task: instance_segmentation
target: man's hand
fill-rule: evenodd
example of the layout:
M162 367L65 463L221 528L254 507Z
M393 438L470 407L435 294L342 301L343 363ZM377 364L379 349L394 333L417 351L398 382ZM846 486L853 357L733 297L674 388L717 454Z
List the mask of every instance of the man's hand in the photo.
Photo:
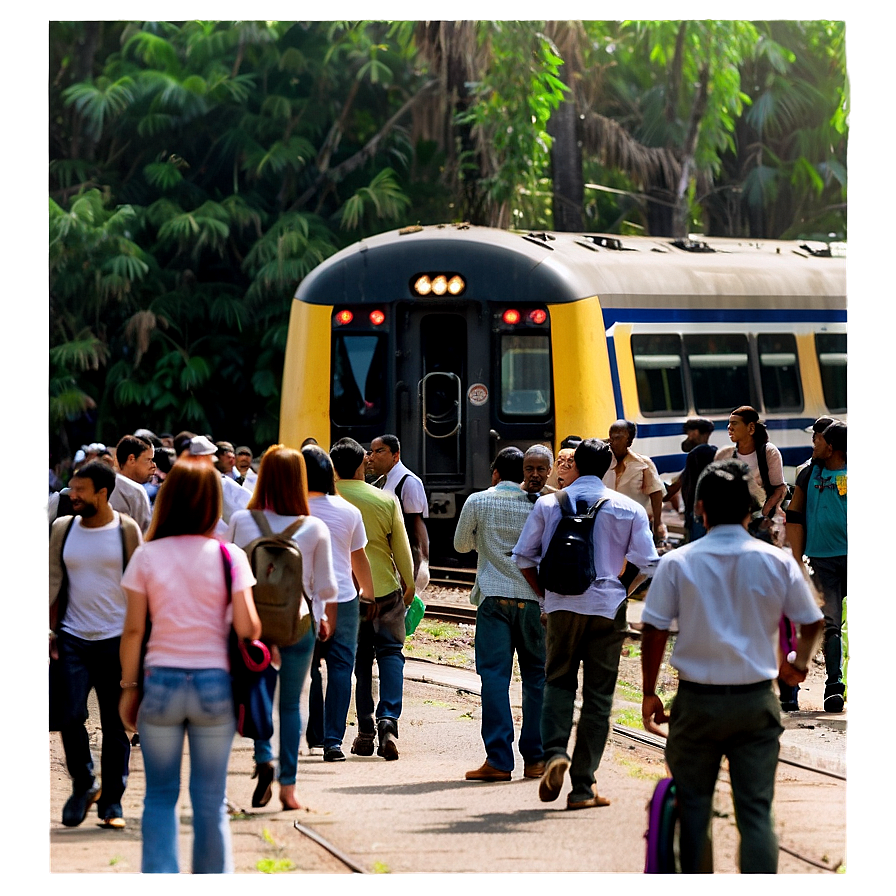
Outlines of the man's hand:
M367 622L371 622L378 616L378 606L375 600L360 600L360 616L362 621Z
M642 720L645 731L664 737L668 736L667 732L660 729L658 725L668 722L669 718L665 711L662 700L655 694L642 697Z
M49 638L49 658L53 660L58 660L59 658L57 639L55 633L50 633Z
M405 608L409 607L413 601L415 594L415 588L413 584L412 584L406 588L403 595L403 601Z
M806 680L808 669L804 670L799 669L785 659L783 660L779 670L779 677L785 681L789 686L795 686Z

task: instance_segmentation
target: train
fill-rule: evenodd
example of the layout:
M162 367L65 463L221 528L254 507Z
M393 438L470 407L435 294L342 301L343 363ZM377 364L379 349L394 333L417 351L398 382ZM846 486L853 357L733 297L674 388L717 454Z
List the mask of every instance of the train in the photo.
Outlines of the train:
M544 443L556 451L565 436L606 438L610 424L622 417L638 426L633 450L651 457L665 480L683 468L682 423L689 417L704 416L716 423L712 444L729 445L725 427L730 410L746 403L760 411L789 473L812 453L807 427L824 414L846 421L847 322L845 245L819 242L704 237L674 238L583 233L509 231L460 223L406 227L361 240L323 261L299 283L290 313L281 398L280 440L295 447L311 436L324 447L347 435L364 444L387 432L400 438L402 461L422 478L430 503L430 540L450 546L454 523L466 497L491 485L490 462L500 448Z

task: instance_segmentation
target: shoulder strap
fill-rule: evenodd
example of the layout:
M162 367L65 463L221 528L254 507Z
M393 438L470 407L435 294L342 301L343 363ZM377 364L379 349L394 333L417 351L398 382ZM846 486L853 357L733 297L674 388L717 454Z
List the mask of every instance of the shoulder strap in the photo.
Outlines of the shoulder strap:
M225 544L220 543L220 548L224 573L225 583L227 594L228 604L232 599L232 570L230 554Z
M271 536L273 533L268 520L263 511L259 510L251 510L250 513L253 519L261 532L263 536Z
M574 515L575 511L570 498L566 489L560 489L555 493L563 516L569 516Z
M121 514L119 514L119 531L122 555L122 570L124 571L128 562L128 555L124 524L122 520Z
M408 473L403 476L397 484L395 488L395 494L399 501L402 507L402 511L404 511L402 499L401 497L404 483L409 478L410 474Z

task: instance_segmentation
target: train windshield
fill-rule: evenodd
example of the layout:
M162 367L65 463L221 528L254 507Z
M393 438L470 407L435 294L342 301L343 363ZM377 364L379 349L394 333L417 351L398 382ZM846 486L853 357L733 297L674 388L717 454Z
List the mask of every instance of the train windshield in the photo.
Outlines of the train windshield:
M547 333L501 334L500 342L501 414L505 417L544 417L550 413L551 397L550 346Z
M386 334L346 333L334 333L332 369L333 373L331 412L333 422L340 426L348 426L379 422L385 415L385 397L387 340Z

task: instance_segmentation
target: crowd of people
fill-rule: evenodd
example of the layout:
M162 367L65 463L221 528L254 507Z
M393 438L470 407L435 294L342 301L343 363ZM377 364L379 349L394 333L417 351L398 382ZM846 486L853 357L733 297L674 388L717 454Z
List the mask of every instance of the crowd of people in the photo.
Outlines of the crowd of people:
M701 417L684 423L686 462L680 477L664 484L650 458L632 451L637 426L619 419L603 439L568 436L556 457L546 445L501 449L492 463L492 486L467 498L456 523L455 550L477 552L475 662L481 681L483 762L464 776L471 782L507 782L513 774L515 732L509 693L515 656L522 679L522 721L517 744L526 778L538 779L541 801L557 800L570 773L569 810L610 805L595 781L607 738L630 595L649 579L643 614L644 723L648 731L669 720L667 759L676 782L682 814L682 866L704 869L712 793L722 754L728 757L742 842L740 870L776 870L771 805L782 709L792 708L823 629L827 676L825 709L841 712L845 699L840 623L846 590L846 424L823 417L813 427L813 452L786 508L782 460L754 409L744 406L729 415L727 449L708 444L714 425ZM265 533L285 533L300 551L311 624L295 644L270 647L279 675L279 742L255 740L253 807L270 802L276 777L282 809L300 809L296 778L300 739L322 749L324 762L341 762L353 687L358 727L349 752L398 760L407 608L429 582L428 502L422 481L402 463L399 439L386 433L365 447L349 437L324 450L311 438L299 449L273 444L256 461L250 448L187 431L173 436L140 430L122 437L113 450L95 442L77 452L68 484L52 481L49 501L51 729L60 731L72 787L61 822L77 827L95 804L102 826L121 829L131 747L139 743L146 773L142 871L178 871L176 808L185 735L190 746L190 796L194 812L193 872L232 872L226 776L236 726L229 677L228 637L265 638L252 593L256 580L244 549ZM591 521L584 544L594 574L571 594L545 575L547 557L571 514ZM678 621L672 661L680 685L669 714L654 689L669 630ZM90 688L96 689L102 734L100 773L95 768L85 727ZM664 500L683 510L686 544L671 551L661 514ZM794 652L780 656L779 631L785 621L795 632ZM310 694L304 730L299 698L310 674Z

